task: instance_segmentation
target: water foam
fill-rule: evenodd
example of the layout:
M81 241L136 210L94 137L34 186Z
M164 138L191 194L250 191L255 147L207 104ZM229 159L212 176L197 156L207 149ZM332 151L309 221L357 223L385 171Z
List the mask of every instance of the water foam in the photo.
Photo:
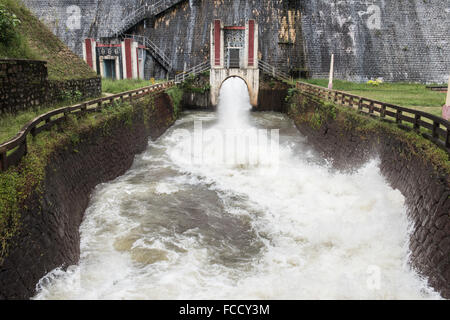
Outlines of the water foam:
M389 187L380 172L377 159L372 160L354 174L335 173L305 145L304 140L286 117L268 113L249 116L248 94L245 85L239 79L229 79L222 88L218 118L212 113L189 113L156 142L151 142L147 151L137 159L128 173L112 182L97 187L81 227L81 263L65 271L57 269L42 279L36 299L351 299L434 299L440 297L407 265L409 226L403 197L400 192ZM205 127L225 130L230 128L281 127L278 160L250 166L226 166L213 161L217 155L209 149L204 150L202 164L186 161L186 145L192 142L189 137L177 136L176 129L192 130L193 121L203 119Z

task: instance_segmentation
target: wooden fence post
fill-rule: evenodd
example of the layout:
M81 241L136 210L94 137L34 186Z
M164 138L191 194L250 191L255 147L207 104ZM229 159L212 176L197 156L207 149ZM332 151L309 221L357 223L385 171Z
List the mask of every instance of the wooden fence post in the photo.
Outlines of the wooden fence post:
M435 121L433 121L432 133L432 137L434 138L438 138L439 135L438 134L437 130L439 127L439 123Z
M418 131L419 129L420 131L420 124L419 124L421 117L419 114L415 114L414 127L414 129Z
M402 112L400 109L397 109L396 118L396 122L397 124L401 124L402 122L401 118Z
M386 105L384 104L382 104L381 107L380 117L383 118L385 118L386 114Z

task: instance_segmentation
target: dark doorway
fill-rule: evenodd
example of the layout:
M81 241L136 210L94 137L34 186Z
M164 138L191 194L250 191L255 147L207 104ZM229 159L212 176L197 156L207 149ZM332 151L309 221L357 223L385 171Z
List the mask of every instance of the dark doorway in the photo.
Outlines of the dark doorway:
M240 68L240 49L229 49L229 68Z
M107 78L116 79L115 59L104 59L104 77Z

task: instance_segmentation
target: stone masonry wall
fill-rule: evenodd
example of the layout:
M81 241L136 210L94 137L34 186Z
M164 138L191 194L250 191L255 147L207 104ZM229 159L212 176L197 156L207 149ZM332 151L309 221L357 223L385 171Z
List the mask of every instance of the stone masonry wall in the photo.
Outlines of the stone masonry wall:
M447 172L438 166L433 165L419 149L407 139L381 130L366 132L358 130L360 124L352 123L351 119L342 114L338 109L336 120L329 119L322 124L320 128L315 128L304 121L294 111L290 113L300 132L308 138L308 142L327 159L331 159L334 166L339 169L352 170L359 167L375 156L380 158L380 168L383 175L394 189L398 189L405 197L408 216L413 225L409 244L411 252L410 263L419 273L427 277L429 285L441 293L442 297L450 299L450 177ZM306 109L302 113L313 113L318 106L318 101L299 95L298 105L303 105Z
M295 77L303 69L308 69L313 77L324 77L328 75L331 53L336 55L336 74L337 78L361 81L380 77L390 81L409 81L447 83L450 67L450 4L448 0L271 0L264 1L254 0L186 0L156 17L156 22L141 24L137 29L152 40L171 58L176 70L183 70L185 66L193 66L205 60L209 53L210 22L214 19L222 19L226 25L243 25L247 19L256 19L259 25L260 51L259 57L287 72L291 71ZM150 3L155 0L24 0L25 4L42 20L77 54L82 55L82 40L88 37L99 38L105 35L109 29L117 28L124 17L145 2ZM164 72L156 67L155 76L164 77ZM73 23L78 16L80 21L79 27ZM80 10L74 11L74 4Z
M240 1L230 0L213 1L207 0L186 0L157 16L155 21L143 23L137 26L135 31L147 36L170 57L176 70L180 71L187 67L193 66L209 59L210 33L210 23L215 19L221 19L225 25L244 25L248 19L255 19L259 25L259 45L261 58L285 71L295 70L304 68L301 15L297 1L287 0L244 0ZM124 17L145 2L152 4L152 0L145 1L141 0L24 0L25 4L59 37L77 54L82 55L82 39L89 37L100 38L107 34L108 30L118 28ZM69 8L72 4L79 7L81 11L81 23L79 29L69 30L66 25L72 15ZM164 78L163 71L156 67L155 74Z
M47 73L46 62L42 61L14 60L0 60L0 115L3 113L12 113L40 105L46 102L46 88L41 84L47 82Z
M64 95L78 91L82 94L81 98L96 97L101 95L101 78L58 81L54 80L48 80L48 75L45 61L22 60L7 60L0 60L0 114L10 113L14 113L46 104L52 104L62 99Z
M450 72L450 2L446 0L328 0L302 1L303 30L308 69L313 77L328 77L331 53L335 53L335 74L337 78L361 81L380 77L386 80L436 83L447 83Z

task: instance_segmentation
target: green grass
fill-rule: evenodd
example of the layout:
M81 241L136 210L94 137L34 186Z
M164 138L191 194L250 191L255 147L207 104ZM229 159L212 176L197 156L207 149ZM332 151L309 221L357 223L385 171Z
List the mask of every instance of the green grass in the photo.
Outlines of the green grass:
M289 100L290 106L287 114L299 125L305 123L315 130L320 129L325 123L330 122L337 121L341 130L358 134L363 140L364 138L383 133L390 137L398 139L408 145L407 151L403 150L400 151L403 156L408 157L413 154L421 158L427 163L431 163L436 170L449 177L450 173L450 166L449 155L446 150L442 149L431 141L423 137L420 133L413 130L406 130L393 123L389 123L379 118L372 118L361 114L355 109L344 107L316 98L311 98L299 99L299 93L294 93Z
M16 114L7 114L0 117L0 144L5 142L15 137L20 130L24 125L38 116L55 109L76 104L76 101L66 101L55 104L44 106L29 110L22 111ZM91 100L89 99L84 101Z
M49 79L54 80L83 79L95 77L96 73L80 58L66 47L67 46L61 41L42 23L18 0L0 0L0 4L7 8L11 12L15 14L21 20L16 39L8 45L0 44L0 58L35 59L48 61L47 66L48 67Z
M357 83L335 79L333 89L348 92L360 96L409 108L424 111L438 116L442 116L442 107L445 103L446 94L429 90L425 85L409 83L383 83L377 86L364 83ZM324 87L328 87L328 79L300 79L300 81Z
M129 79L117 80L108 79L104 78L102 81L102 92L107 93L115 94L123 92L137 89L153 85L152 82L148 80ZM156 83L163 82L158 80L154 82Z

